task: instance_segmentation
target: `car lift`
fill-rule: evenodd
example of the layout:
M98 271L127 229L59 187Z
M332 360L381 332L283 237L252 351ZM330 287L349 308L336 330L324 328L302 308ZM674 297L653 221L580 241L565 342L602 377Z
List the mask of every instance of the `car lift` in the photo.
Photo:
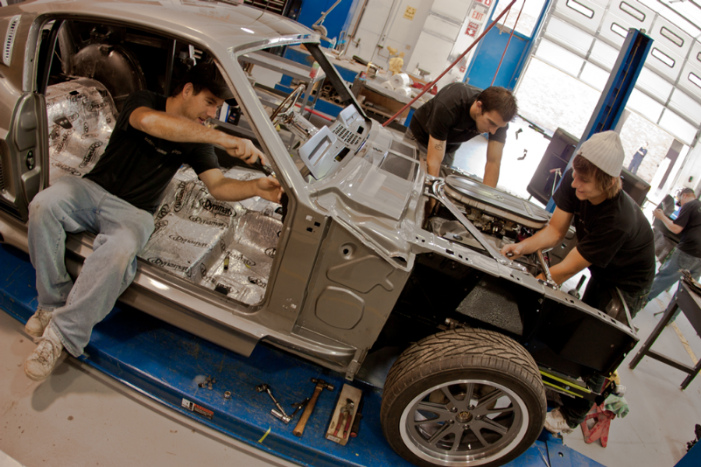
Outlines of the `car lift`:
M250 357L243 357L125 305L118 303L109 315L94 328L90 342L80 360L160 403L205 425L257 448L292 462L315 467L372 466L411 467L409 463L398 456L385 441L380 425L381 390L356 380L352 385L361 389L364 396L363 417L358 434L345 447L324 438L339 391L323 392L301 438L292 434L296 421L287 425L270 415L272 404L266 392L256 392L256 386L266 384L272 388L281 406L291 408L293 403L301 401L312 392L311 378L322 378L340 389L345 382L343 376L264 344L258 345ZM0 308L24 324L36 309L35 272L26 253L4 244L0 248ZM563 467L567 466L592 467L601 465L563 445L561 440L543 431L542 437L521 456L507 465L513 467Z
M616 62L609 76L607 83L573 154L577 154L580 146L594 134L601 132L615 129L624 110L638 78L652 45L653 39L639 30L632 28L629 30ZM549 212L554 212L555 208L554 202L551 197L546 207ZM568 162L565 172L571 168L574 157Z

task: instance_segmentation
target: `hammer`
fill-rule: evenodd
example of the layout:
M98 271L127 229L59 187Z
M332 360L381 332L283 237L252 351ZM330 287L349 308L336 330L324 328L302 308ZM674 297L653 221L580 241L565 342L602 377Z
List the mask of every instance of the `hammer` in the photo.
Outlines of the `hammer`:
M334 390L334 386L320 379L312 378L311 382L316 384L314 392L310 400L307 404L303 413L298 423L293 431L293 434L298 437L302 436L308 420L315 407L318 398L323 389L327 388L330 392Z

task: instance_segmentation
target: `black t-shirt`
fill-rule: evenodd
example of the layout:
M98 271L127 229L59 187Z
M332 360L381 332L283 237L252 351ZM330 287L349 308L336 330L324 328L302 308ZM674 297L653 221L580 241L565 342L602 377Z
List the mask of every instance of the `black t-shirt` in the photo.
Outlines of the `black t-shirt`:
M187 163L199 174L219 166L213 147L207 144L173 142L151 136L132 127L129 123L130 114L139 107L146 107L159 111L165 111L166 97L147 91L138 91L130 96L118 118L113 132L103 155L93 169L84 177L99 184L109 192L137 207L151 212L155 212L170 181L182 164Z
M471 139L480 134L477 129L475 120L470 116L470 108L481 90L463 83L452 83L440 90L435 97L416 110L410 122L410 129L419 143L428 146L429 135L440 141L447 141L446 154L453 153L459 148L460 144ZM489 141L505 142L507 126L499 129L493 135L489 134Z
M698 200L692 200L683 205L677 218L673 223L677 225L683 227L678 248L682 251L694 257L701 258L701 202Z
M634 293L650 285L654 277L655 258L654 253L654 238L650 224L639 207L626 192L620 191L614 198L608 199L597 205L578 199L572 186L573 170L568 170L553 198L558 208L568 213L574 214L576 232L578 241L577 249L584 259L591 263L590 269L592 277L618 287L623 291Z
M662 235L676 243L678 243L680 239L679 235L674 233L669 230L662 220L655 218L653 218L652 224L653 228L658 230ZM671 195L666 195L661 202L656 208L663 210L665 216L669 217L675 210L675 204L674 199Z

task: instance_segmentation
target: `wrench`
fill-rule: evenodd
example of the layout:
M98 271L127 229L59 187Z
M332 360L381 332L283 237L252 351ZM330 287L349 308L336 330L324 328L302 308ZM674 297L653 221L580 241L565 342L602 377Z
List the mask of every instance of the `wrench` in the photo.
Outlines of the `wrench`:
M267 392L267 393L274 403L279 411L285 418L289 418L289 417L273 395L268 384L262 383L264 384L257 385L255 388L257 392ZM285 422L288 423L290 422Z

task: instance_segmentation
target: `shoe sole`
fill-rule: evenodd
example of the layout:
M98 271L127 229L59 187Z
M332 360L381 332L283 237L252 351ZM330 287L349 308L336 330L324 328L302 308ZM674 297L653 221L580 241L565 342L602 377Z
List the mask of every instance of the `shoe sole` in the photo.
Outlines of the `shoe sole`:
M46 380L51 373L42 376L38 375L30 374L27 370L26 365L24 368L25 375L30 379L34 381L42 381Z

